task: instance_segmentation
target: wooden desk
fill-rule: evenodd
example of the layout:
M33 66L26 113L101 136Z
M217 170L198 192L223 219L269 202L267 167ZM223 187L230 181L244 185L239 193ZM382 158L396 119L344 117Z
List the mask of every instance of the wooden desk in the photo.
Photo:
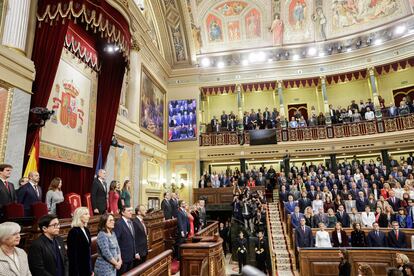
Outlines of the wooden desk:
M172 250L167 250L154 257L150 260L148 260L142 264L123 274L123 276L170 276L171 262L171 258Z
M386 269L389 267L396 267L395 254L400 252L408 256L408 257L412 262L414 259L414 251L406 249L400 249L398 250L386 248L353 249L349 248L348 250L349 254L349 259L352 266L352 275L357 276L358 264L365 263L369 264L374 271L374 275L386 275ZM300 263L300 276L317 276L321 275L325 276L332 275L338 275L338 266L340 261L339 254L339 249L328 249L306 248L299 249Z
M231 187L225 187L221 188L197 188L193 189L194 198L195 200L204 199L206 200L206 207L213 205L226 205L226 204L230 205L232 203L233 199L233 188ZM251 192L255 192L259 190L262 190L264 196L265 194L265 187L263 186L257 186L259 187L255 187L251 188Z
M225 276L225 267L223 250L222 245L223 240L217 236L213 237L203 237L200 242L192 243L185 243L180 246L181 259L180 268L180 275L185 276Z

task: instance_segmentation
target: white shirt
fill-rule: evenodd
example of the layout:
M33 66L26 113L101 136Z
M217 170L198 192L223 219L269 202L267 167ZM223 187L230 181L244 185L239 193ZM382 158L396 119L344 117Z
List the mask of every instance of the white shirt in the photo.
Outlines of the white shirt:
M315 243L315 247L332 247L329 234L327 231L320 231L320 230L316 232Z
M371 228L373 223L375 222L375 216L373 212L369 212L368 215L366 212L362 212L361 214L361 218L363 226Z
M342 242L342 238L341 233L340 231L336 231L338 239L338 241L341 245Z
M371 121L369 120L374 120L375 116L373 111L368 111L370 112L366 112L365 115L365 119Z

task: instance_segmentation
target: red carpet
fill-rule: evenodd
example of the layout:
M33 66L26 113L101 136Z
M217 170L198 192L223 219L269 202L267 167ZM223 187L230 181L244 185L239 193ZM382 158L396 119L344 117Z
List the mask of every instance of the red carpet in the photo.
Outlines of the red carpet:
M174 259L173 258L171 265L171 274L174 275L178 272L180 271L180 265L179 261L178 261Z

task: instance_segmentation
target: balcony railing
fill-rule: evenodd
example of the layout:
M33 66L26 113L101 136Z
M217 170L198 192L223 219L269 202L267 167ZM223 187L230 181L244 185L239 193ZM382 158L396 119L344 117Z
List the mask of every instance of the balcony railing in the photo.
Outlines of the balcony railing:
M282 142L301 141L320 140L336 138L342 138L369 135L392 132L414 129L414 114L408 114L410 115L388 118L383 118L380 120L368 121L364 121L356 123L346 123L335 125L318 126L302 128L275 128L278 143ZM234 145L238 145L239 141L237 132L219 132L217 133L202 133L200 136L200 146L211 146ZM243 133L244 137L244 143L249 144L250 140L249 130Z

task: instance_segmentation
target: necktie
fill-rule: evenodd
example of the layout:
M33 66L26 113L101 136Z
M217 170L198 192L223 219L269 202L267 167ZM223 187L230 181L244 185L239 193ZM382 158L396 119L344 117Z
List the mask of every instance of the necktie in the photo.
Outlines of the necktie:
M305 226L302 227L303 233L305 233Z
M127 222L130 231L133 237L134 235L133 226L131 220L128 220L128 224Z
M144 229L145 234L147 235L147 230L145 225L143 221L143 220L140 219L140 221Z
M397 242L398 240L398 239L399 233L398 235L399 231L397 231L395 233Z
M6 188L8 191L9 193L10 191L9 185L7 179L4 183Z
M40 198L40 195L39 190L37 185L35 185L35 190L38 198Z
M379 233L380 232L376 231L376 236L379 237Z

